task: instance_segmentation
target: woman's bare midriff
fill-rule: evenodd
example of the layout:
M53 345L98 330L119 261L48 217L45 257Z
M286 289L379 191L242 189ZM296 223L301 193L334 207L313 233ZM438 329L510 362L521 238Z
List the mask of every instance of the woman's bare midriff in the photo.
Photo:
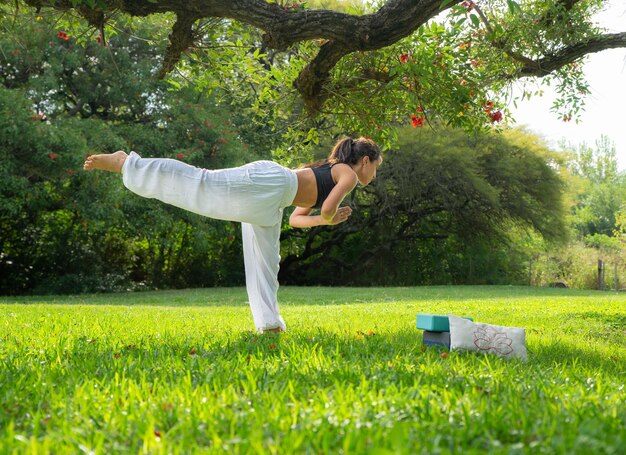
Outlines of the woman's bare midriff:
M315 204L317 196L317 183L312 169L308 168L294 170L298 180L298 187L297 192L292 204L299 207L311 207Z

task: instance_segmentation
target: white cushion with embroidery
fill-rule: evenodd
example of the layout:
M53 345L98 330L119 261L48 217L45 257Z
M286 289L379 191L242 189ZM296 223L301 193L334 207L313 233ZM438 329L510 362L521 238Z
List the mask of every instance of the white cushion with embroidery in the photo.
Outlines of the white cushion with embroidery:
M527 356L525 337L525 331L523 328L499 326L495 325L480 323L476 323L466 319L449 314L450 336L450 350L459 349L494 354L509 358L517 357L526 360Z

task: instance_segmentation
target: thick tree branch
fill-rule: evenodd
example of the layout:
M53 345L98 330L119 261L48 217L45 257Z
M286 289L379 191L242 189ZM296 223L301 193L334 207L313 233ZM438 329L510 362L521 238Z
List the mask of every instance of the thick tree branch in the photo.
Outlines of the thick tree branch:
M535 76L542 77L563 66L573 62L578 59L588 54L614 48L621 48L626 47L626 32L621 33L610 34L597 37L582 43L578 43L563 49L556 54L532 61L524 60L523 66L517 75L520 77Z
M626 33L619 33L617 34L601 36L584 43L579 43L563 49L558 54L538 60L534 60L510 49L506 42L502 40L492 42L493 46L505 52L511 58L523 64L522 70L518 73L518 77L533 76L537 76L542 77L563 66L570 63L583 56L589 54L612 48L626 47ZM478 5L474 5L476 11L488 32L493 35L493 30L486 16ZM566 12L570 10L581 0L560 0ZM552 17L548 20L552 23ZM545 22L546 18L541 19Z
M180 14L177 18L170 35L170 44L166 52L161 69L158 77L163 78L168 73L173 70L176 65L180 60L182 53L192 46L194 39L192 27L198 18L194 16Z
M328 92L323 92L323 85L328 79L331 70L343 56L355 51L363 51L383 48L409 35L419 27L445 8L441 8L441 3L430 0L390 0L375 14L362 17L362 26L355 29L355 34L348 39L335 40L323 45L318 54L302 71L294 84L302 96L309 111L316 112L321 108L328 96ZM447 7L451 6L457 2L450 3Z
M343 46L337 42L330 42L323 45L315 59L303 69L294 83L295 86L303 98L306 106L309 112L316 112L320 110L324 103L328 95L322 93L323 85L328 79L331 70L338 62L343 57L351 52L347 47Z

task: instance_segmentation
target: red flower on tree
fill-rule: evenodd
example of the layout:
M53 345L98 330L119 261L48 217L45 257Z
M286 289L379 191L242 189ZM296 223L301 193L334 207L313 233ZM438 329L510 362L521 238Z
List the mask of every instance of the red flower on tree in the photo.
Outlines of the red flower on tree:
M425 118L422 116L419 117L414 114L413 113L411 117L412 123L412 125L414 128L423 126L425 121Z
M48 154L49 159L53 160L54 162L57 158L59 156L55 153L53 152Z
M183 160L185 157L184 153L181 152L176 155L176 158L179 160Z
M489 113L489 117L490 117L492 123L499 122L503 119L503 116L500 110L495 112Z
M64 40L67 41L71 38L69 36L66 32L62 31L59 31L57 35L58 37L59 38Z
M474 5L472 1L463 1L462 4L467 10L467 12L471 12L474 7Z
M399 57L400 62L403 63L407 63L409 59L409 54L407 53L403 54L402 53Z

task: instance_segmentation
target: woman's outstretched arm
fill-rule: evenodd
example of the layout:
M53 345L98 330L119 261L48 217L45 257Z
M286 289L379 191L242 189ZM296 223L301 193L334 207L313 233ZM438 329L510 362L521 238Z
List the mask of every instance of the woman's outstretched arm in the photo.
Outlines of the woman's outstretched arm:
M325 221L321 215L310 215L313 209L307 208L297 207L290 217L289 222L292 227L305 228L323 225L335 225L347 221L352 212L351 208L347 206L338 209L330 222Z

